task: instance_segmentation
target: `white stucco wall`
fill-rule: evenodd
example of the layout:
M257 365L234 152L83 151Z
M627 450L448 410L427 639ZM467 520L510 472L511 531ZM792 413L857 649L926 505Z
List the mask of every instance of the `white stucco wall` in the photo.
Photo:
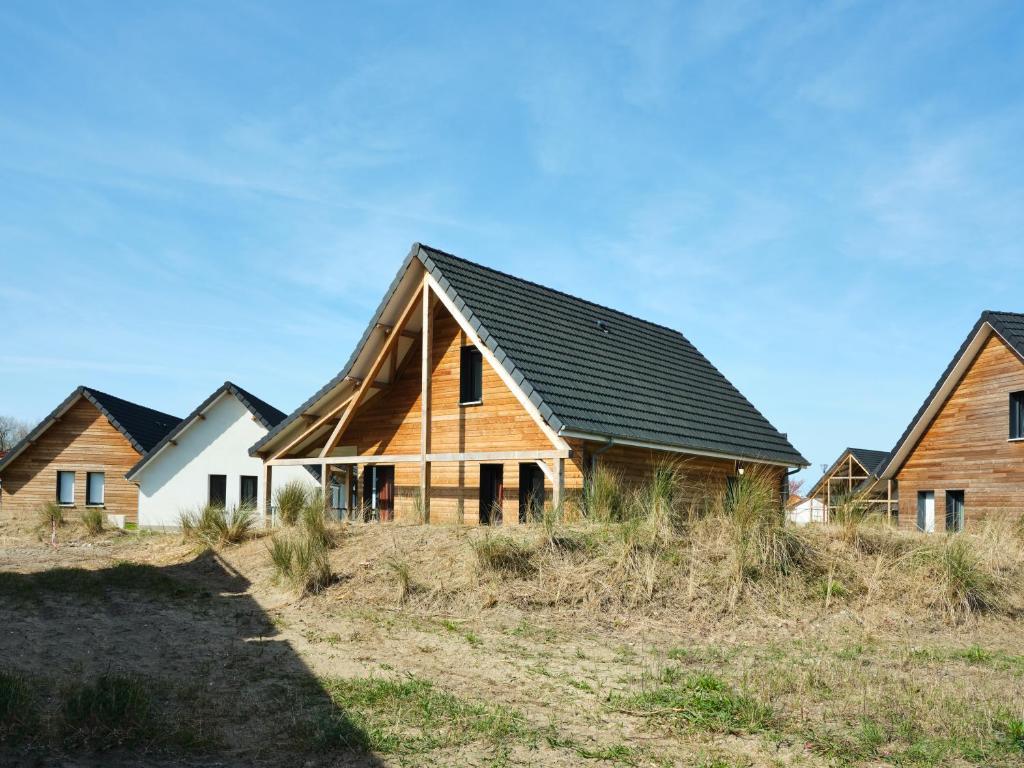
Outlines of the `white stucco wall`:
M182 512L199 508L208 502L209 475L226 475L227 507L239 505L241 476L257 476L258 510L263 511L265 490L263 486L262 461L248 455L248 449L268 432L231 393L223 393L204 413L206 418L192 423L176 439L177 445L168 445L146 465L134 480L139 484L139 525L143 527L178 527ZM314 488L318 486L316 480L302 467L280 466L273 469L271 486L275 489L294 478Z
M820 500L814 499L806 499L799 504L789 509L788 514L790 521L798 525L805 525L812 522L822 522L824 518L824 505Z

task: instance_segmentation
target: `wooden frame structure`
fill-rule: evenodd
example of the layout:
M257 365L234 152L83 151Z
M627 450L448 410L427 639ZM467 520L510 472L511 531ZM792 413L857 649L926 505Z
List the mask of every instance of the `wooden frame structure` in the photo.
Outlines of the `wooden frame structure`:
M406 301L393 325L377 323L374 329L382 334L381 344L363 377L348 379L354 389L329 406L323 414L304 414L307 426L280 448L264 459L264 487L269 490L265 495L263 516L271 518L273 466L320 465L322 487L326 496L333 471L343 468L347 487L352 488L354 468L360 465L417 463L419 467L419 495L424 523L430 521L431 477L434 464L470 462L535 462L552 485L552 503L556 508L563 502L565 483L565 461L573 455L569 444L549 427L532 403L500 364L431 275L424 273L415 291ZM431 451L432 419L431 381L434 316L438 305L444 306L465 335L502 379L550 442L552 448L543 450L475 451L435 453ZM413 355L418 344L421 364L420 449L417 454L391 454L335 455L346 427L351 425L358 409L374 394L386 393L402 367ZM419 332L407 329L418 313L420 317ZM400 349L402 339L410 342L405 350ZM321 444L325 429L331 430ZM387 380L379 378L386 369Z
M874 511L878 505L885 505L880 511L884 513L887 520L891 521L893 513L898 507L898 499L894 494L894 485L891 479L884 482L857 457L857 449L848 448L822 476L808 494L807 498L822 502L824 513L824 522L830 522L833 512L839 504L855 496L858 503L866 504Z

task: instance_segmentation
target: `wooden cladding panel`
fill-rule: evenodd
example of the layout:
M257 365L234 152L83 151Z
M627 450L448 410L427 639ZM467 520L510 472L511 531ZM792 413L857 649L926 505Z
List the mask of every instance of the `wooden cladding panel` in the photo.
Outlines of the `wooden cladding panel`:
M2 477L2 509L5 518L34 516L44 503L56 500L57 471L75 471L75 504L67 512L74 515L85 509L86 472L105 472L104 510L111 514L125 514L130 521L137 521L138 488L124 479L124 474L139 460L140 455L131 445L90 402L82 398L57 422L48 429L4 470Z
M482 404L471 406L459 406L460 349L468 341L455 320L440 306L435 309L432 351L431 396L431 453L515 450L551 450L553 446L530 415L489 364L484 360L482 380ZM340 445L355 445L359 454L418 454L420 450L421 402L420 354L412 354L400 371L394 385L383 388L363 405L341 437Z
M964 518L968 527L990 516L1008 514L1018 517L1024 509L1024 442L1008 441L1009 392L1024 390L1024 362L997 336L993 335L985 344L959 384L912 451L897 476L899 492L899 522L901 527L915 528L918 491L935 491L935 531L945 530L945 490L965 490Z

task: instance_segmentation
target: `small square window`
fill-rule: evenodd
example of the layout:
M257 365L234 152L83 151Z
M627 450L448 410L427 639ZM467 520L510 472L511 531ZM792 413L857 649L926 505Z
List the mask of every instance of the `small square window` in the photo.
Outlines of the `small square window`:
M482 356L480 350L473 346L463 346L461 350L460 369L460 404L476 404L482 402Z
M74 495L75 473L72 471L57 471L57 485L56 492L57 502L62 505L74 505Z
M102 506L104 503L105 481L105 473L101 472L87 472L86 504L90 506Z
M1009 439L1020 439L1024 438L1024 391L1010 393L1009 412Z

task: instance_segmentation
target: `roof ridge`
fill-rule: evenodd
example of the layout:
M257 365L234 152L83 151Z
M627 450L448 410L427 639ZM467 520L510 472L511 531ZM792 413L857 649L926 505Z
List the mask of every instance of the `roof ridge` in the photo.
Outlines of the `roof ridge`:
M621 316L648 326L662 329L676 335L686 338L684 334L679 330L663 324L654 322L629 313L579 296L574 294L485 265L423 243L419 243L420 248L440 254L483 270L497 274L520 283L524 283Z

